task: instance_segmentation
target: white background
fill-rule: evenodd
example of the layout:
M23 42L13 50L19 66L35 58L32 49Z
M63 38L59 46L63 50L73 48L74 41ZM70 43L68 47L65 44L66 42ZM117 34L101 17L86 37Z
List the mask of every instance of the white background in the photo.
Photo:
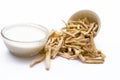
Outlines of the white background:
M99 16L101 20L101 28L99 33L95 39L95 41L97 48L103 52L106 56L105 63L103 64L84 64L79 61L73 60L69 60L62 58L58 57L55 59L51 61L51 67L49 71L45 71L45 62L40 63L31 68L29 66L30 63L33 58L25 59L19 58L14 56L9 53L7 49L2 40L2 38L0 35L0 80L110 80L108 79L115 80L120 80L120 35L119 37L120 31L120 4L119 0L0 0L0 30L4 27L12 24L21 23L35 23L40 24L46 27L50 30L51 29L55 29L57 30L64 26L62 20L67 21L71 15L77 11L84 9L88 9L93 11L97 13Z

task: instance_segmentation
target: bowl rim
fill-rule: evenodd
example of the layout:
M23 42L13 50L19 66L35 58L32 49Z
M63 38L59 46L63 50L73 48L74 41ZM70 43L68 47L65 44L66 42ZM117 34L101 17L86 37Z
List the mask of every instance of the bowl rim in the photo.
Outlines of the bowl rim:
M20 24L15 24L7 26L1 29L1 34L4 39L15 42L24 43L30 43L39 42L43 41L47 39L49 35L49 30L45 27L41 25L33 23L22 23ZM44 32L45 36L45 37L39 40L29 41L19 41L11 39L10 39L6 36L4 34L4 30L14 27L23 26L24 25L25 27L25 25L36 28Z
M95 11L88 9L81 9L83 10L79 10L75 12L69 17L68 21L72 21L72 18L76 15L82 12L83 13L84 12L85 13L86 12L87 14L87 11L89 15L90 13L96 17L98 24L98 29L96 35L93 37L96 37L100 31L101 27L101 20L98 14L98 13L95 12Z

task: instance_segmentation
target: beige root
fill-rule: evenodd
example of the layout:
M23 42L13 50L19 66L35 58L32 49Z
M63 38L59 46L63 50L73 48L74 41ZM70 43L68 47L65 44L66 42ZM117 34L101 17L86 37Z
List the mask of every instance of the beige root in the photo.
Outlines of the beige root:
M65 23L65 27L63 27L61 32L58 32L54 30L52 30L50 34L47 42L44 48L43 47L44 52L43 53L45 54L40 57L40 58L33 60L31 64L30 65L31 67L37 63L38 63L45 59L46 65L46 70L49 70L50 68L50 59L52 59L56 57L56 56L60 56L68 59L78 59L76 60L80 59L82 62L86 63L95 64L104 63L104 60L105 56L101 51L97 50L94 42L94 38L97 32L96 32L98 28L98 24L94 23L96 22L91 22L86 18L85 18L79 21L70 21L67 23L63 22Z

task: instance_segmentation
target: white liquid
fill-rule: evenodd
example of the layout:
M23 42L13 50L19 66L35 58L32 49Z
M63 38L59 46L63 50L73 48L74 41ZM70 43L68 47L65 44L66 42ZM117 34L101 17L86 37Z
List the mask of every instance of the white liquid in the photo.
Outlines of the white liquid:
M45 33L39 29L37 28L26 26L20 26L22 27L18 26L20 27L15 27L11 28L5 32L5 34L7 37L8 38L12 40L19 41L24 41L22 42L27 41L38 41L44 38L45 37Z
M8 39L12 39L10 40L4 39L4 41L9 50L14 54L18 56L27 57L32 56L38 54L41 49L42 49L45 44L47 40L47 39L46 35L48 34L47 30L46 30L42 28L38 29L40 28L33 27L36 25L15 25L17 26L6 29L6 31L4 31L5 38L6 36ZM37 26L40 27L42 26ZM45 40L42 40L43 39ZM14 41L11 41L12 40ZM41 40L43 41L40 41Z

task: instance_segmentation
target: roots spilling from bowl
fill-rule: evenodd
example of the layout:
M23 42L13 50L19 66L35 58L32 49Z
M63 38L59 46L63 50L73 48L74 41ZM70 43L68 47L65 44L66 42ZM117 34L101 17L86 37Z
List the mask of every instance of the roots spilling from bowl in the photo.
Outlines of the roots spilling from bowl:
M103 63L104 61L105 56L101 51L97 50L94 42L94 37L95 37L99 26L94 22L88 22L90 21L86 18L83 19L78 21L70 21L67 23L65 23L65 28L64 26L61 30L61 32L58 32L54 30L52 30L50 34L47 42L43 49L40 53L41 56L38 58L33 60L30 65L31 67L37 63L41 62L41 61L45 60L46 66L46 70L49 70L50 68L50 60L56 58L54 57L59 56L69 59L73 59L80 60L84 63L97 64Z

